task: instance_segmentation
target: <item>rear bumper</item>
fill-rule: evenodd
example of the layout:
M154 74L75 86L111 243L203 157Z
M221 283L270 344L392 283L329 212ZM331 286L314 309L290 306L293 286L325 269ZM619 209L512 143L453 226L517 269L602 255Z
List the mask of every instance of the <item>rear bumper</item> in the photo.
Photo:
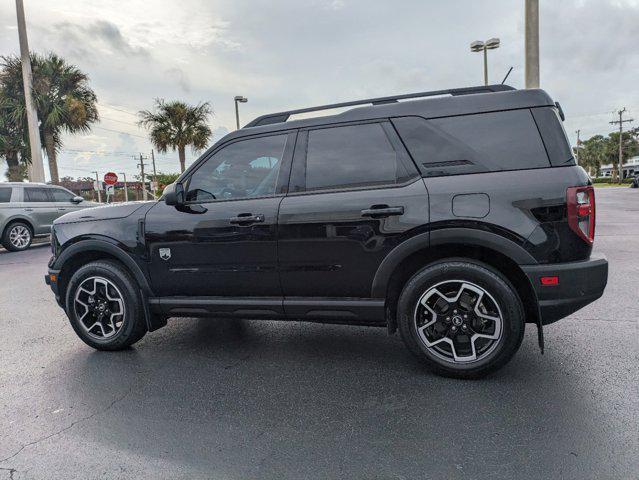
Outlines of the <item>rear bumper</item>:
M522 269L529 279L537 295L542 322L545 326L573 313L601 297L607 284L608 272L608 263L605 257L601 255L592 255L588 260L558 264L536 265L523 265ZM541 277L554 277L558 277L558 285L542 286Z

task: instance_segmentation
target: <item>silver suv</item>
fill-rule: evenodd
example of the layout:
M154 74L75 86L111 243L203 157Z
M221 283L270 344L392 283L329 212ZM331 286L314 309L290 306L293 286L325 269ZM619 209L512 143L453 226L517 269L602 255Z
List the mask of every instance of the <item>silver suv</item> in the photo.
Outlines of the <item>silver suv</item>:
M83 198L60 186L31 183L10 183L0 183L0 239L3 246L9 251L19 251L27 249L30 245L34 237L49 235L52 222L66 213L98 205L92 202L84 202Z

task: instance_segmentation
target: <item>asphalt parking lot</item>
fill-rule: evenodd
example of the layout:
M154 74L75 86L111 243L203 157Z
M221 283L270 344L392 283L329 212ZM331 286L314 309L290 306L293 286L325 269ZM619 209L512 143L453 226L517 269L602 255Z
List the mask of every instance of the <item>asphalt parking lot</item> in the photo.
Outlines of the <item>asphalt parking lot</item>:
M546 355L539 355L535 328L528 328L522 347L510 365L481 381L459 381L433 376L408 354L398 336L389 337L383 329L253 321L171 320L166 328L148 335L128 351L117 353L94 352L77 338L42 278L50 252L46 244L21 253L0 252L0 479L84 478L313 479L459 479L500 478L637 479L639 462L639 189L607 188L596 190L598 215L596 249L606 254L610 262L609 284L603 299L546 329Z

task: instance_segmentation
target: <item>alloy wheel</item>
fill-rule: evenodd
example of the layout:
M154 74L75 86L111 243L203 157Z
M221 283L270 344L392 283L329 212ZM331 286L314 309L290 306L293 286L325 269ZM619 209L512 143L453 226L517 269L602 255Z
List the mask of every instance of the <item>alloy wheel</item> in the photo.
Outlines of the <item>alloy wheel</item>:
M9 235L9 240L12 246L18 249L26 248L29 244L31 239L31 233L29 229L23 225L16 225L11 228Z
M417 333L424 346L434 355L447 362L456 364L476 362L490 354L496 347L501 339L503 327L502 314L498 304L489 292L475 284L461 280L443 281L430 288L421 296L416 305L414 319Z
M93 338L101 340L107 339L117 334L123 326L125 315L125 309L123 296L117 286L112 282L102 277L88 277L78 287L74 299L74 306L76 317L80 326Z

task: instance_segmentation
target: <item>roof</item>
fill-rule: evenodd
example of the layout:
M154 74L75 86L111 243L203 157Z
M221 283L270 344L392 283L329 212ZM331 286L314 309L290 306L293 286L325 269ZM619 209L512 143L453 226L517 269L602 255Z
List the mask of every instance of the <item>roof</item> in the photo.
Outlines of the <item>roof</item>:
M199 157L207 156L221 145L238 138L248 136L344 122L378 119L401 116L420 116L426 118L432 118L526 108L555 105L552 99L544 90L538 89L517 90L507 85L490 85L484 86L426 92L339 103L330 105L292 110L261 116L240 129L230 133L218 141ZM335 115L323 116L287 121L291 114L302 113L364 104L368 106L359 106ZM183 178L197 165L197 160L179 178ZM268 119L267 124L262 124L264 119Z
M52 185L49 185L44 183L34 182L0 182L0 186L33 186L48 187Z
M350 102L288 111L259 117L243 128L224 137L218 144L241 136L344 122L400 116L415 115L430 118L543 106L553 106L554 102L545 91L540 89L516 90L506 85L493 85L485 87L474 87L432 92L426 92ZM293 114L359 104L372 103L372 105L357 107L335 115L325 116L288 121L288 116ZM419 98L433 94L446 95L447 91L450 96L442 96L427 98ZM269 122L278 119L285 119L276 123L262 124L265 118ZM396 101L410 98L410 101Z

